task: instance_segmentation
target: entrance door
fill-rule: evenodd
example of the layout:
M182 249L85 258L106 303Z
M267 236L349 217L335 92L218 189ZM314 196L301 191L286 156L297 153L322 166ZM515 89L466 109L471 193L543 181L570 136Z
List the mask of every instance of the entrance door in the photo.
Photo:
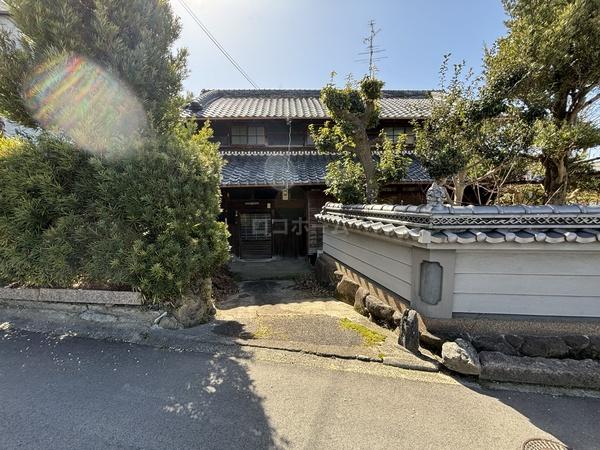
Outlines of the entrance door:
M272 225L271 214L263 212L259 213L251 212L253 213L240 213L239 217L240 231L240 257L247 259L264 259L272 257Z

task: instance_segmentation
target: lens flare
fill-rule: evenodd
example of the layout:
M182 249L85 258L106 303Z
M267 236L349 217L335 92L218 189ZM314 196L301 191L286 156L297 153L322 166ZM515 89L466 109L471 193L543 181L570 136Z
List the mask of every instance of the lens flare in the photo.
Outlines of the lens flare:
M272 180L272 187L279 190L284 187L289 187L294 184L298 177L296 168L291 159L286 155L274 155L267 158L264 165L264 172L267 179Z
M138 142L144 129L147 127L146 116L143 106L129 87L108 71L89 59L78 55L64 54L50 59L35 68L26 81L23 94L26 105L34 117L45 129L62 132L81 148L101 156L112 156L122 154L125 148L130 148Z

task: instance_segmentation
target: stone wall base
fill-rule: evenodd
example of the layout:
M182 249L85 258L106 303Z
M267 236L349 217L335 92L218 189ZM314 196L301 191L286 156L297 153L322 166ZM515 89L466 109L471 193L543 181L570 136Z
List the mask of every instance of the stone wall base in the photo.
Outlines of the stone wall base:
M92 290L86 289L65 289L43 288L0 288L0 299L5 300L19 300L43 303L75 303L90 304L121 305L140 306L144 302L141 293L130 291Z
M148 310L139 307L85 304L43 302L23 300L12 300L0 299L0 322L12 318L18 318L26 320L42 320L69 323L73 320L100 323L125 324L143 324L150 327L163 311Z
M600 337L600 319L580 318L566 318L533 316L479 315L456 315L450 319L444 319L424 318L428 330L434 334L450 336L465 333L472 335L496 335L503 334L508 335L512 334L519 335L546 336L550 335L555 336L586 335Z

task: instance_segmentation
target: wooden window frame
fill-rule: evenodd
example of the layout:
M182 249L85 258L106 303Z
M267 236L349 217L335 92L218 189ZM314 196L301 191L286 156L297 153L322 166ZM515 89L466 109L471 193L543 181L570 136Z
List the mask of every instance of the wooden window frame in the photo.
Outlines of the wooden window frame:
M231 141L231 145L250 146L267 146L265 127L263 126L232 125L230 131Z
M414 145L415 141L415 136L414 132L413 127L407 126L391 126L383 128L386 136L394 142L396 142L399 136L403 134L407 136L406 140L406 144L410 145Z

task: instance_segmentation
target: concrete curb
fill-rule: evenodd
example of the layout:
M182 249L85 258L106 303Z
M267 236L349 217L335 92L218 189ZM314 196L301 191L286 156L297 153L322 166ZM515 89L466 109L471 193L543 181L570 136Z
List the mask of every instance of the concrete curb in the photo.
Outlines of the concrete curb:
M64 335L127 343L174 350L207 353L214 352L216 347L222 352L235 352L231 349L238 347L258 348L308 354L323 357L381 363L403 369L430 372L439 372L439 365L434 369L428 364L415 366L407 365L405 361L398 361L393 358L374 358L363 355L350 356L324 348L304 348L294 345L284 345L276 341L256 341L210 336L210 323L206 328L206 336L199 337L189 333L189 330L169 330L141 323L135 325L130 322L102 323L91 323L80 319L68 324L61 320L57 321L49 320L45 321L8 317L5 310L0 309L0 325L5 321L10 323L13 328L31 332L46 333L54 335ZM506 389L512 386L520 386L519 389L546 389L551 388L561 389L561 395L572 395L571 391L576 393L587 389L586 397L590 392L598 393L600 388L598 384L568 382L562 385L557 383L549 383L543 378L530 378L525 375L527 369L521 364L518 376L503 376L502 373L510 373L515 367L508 363L512 358L525 359L521 357L515 357L499 354L503 360L508 357L507 362L501 362L493 372L485 355L482 359L483 372L481 377L472 379L474 383L497 389ZM564 361L541 358L525 358L545 361L550 363ZM599 372L594 378L600 378Z
M244 339L221 336L212 332L218 321L191 329L168 330L154 325L155 319L161 315L162 311L145 311L139 308L119 307L106 307L98 305L66 304L44 304L43 309L38 302L19 302L19 307L14 306L16 302L0 300L0 324L7 322L14 328L27 331L74 336L144 345L181 351L211 352L217 346L222 348L243 347L268 349L307 354L324 357L374 362L409 370L436 372L440 370L440 363L429 358L407 357L388 355L382 357L362 354L356 348L263 339ZM479 379L482 383L489 382L511 383L600 390L600 362L591 360L567 360L510 356L495 352L480 352L482 371Z
M139 292L127 291L92 290L80 289L55 289L41 288L37 289L23 288L0 288L0 300L9 301L27 301L36 302L59 303L95 304L116 305L132 305L137 306L142 305L142 296Z

